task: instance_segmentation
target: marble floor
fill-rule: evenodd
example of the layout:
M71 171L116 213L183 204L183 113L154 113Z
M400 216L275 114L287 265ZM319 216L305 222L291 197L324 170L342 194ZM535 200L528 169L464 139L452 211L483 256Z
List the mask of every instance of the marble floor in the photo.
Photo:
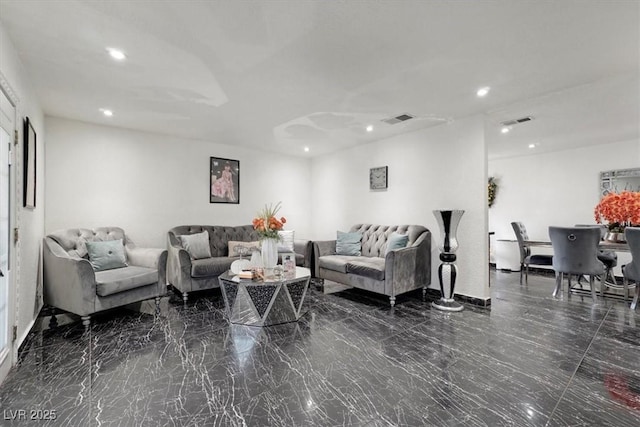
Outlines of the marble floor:
M519 286L517 273L492 272L492 308L469 307L461 313L444 313L431 309L418 292L399 298L395 310L388 307L387 298L349 289L328 295L312 287L307 299L309 312L297 323L264 328L231 326L224 320L220 290L195 294L185 307L177 296L163 299L160 316L153 316L153 304L141 304L139 312L127 308L96 317L88 333L77 323L31 333L20 352L20 361L0 387L0 425L113 426L356 426L640 426L640 312L632 312L620 301L606 301L594 306L589 297L552 298L553 278L531 275L527 286Z

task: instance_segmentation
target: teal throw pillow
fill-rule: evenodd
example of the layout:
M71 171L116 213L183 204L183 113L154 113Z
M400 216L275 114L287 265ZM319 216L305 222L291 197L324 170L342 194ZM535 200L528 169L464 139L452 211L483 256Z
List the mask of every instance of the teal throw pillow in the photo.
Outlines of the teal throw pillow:
M86 242L87 251L89 256L89 260L94 270L99 271L107 270L124 267L127 267L126 257L122 238L117 240Z
M336 250L336 254L340 255L361 256L361 244L362 234L357 232L348 233L337 231Z
M385 253L385 255L393 250L405 248L409 240L408 235L401 234L394 232L392 232L388 239L387 246Z

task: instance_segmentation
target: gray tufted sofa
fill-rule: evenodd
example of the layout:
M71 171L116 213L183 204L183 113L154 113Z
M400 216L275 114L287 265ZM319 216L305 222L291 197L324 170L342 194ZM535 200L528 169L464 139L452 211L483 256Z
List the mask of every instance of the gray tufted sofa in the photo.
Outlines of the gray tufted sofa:
M43 239L44 303L80 316L85 327L89 327L91 314L112 308L156 297L156 304L160 303L158 298L166 293L166 271L167 253L166 249L137 247L125 234L122 228L115 227L103 227L94 229L73 228L52 232ZM123 240L128 266L95 272L88 258L85 242L119 240Z
M315 277L325 279L389 296L391 307L395 305L395 296L422 287L424 293L431 282L431 232L421 225L404 225L392 226L365 224L355 224L349 231L362 233L362 256L354 256L336 255L336 240L314 242L313 257L314 255ZM394 250L385 255L388 238L392 232L408 235L408 243L405 248Z
M219 287L218 277L230 268L231 263L239 257L229 257L228 241L243 241L247 242L258 241L259 237L252 225L232 226L183 225L172 228L168 232L168 251L167 274L169 283L182 294L183 299L186 303L188 297L188 293L196 291L215 288ZM192 260L188 252L182 247L178 236L199 233L206 230L208 234L212 258ZM294 250L296 257L296 264L300 266L309 267L311 260L311 241L297 240L294 243Z

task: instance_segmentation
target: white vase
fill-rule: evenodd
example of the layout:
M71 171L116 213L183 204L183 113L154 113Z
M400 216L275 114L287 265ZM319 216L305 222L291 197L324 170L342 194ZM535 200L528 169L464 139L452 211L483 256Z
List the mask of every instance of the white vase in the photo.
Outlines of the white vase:
M277 264L278 258L278 254L277 250L278 246L278 240L271 238L266 238L262 240L262 245L261 249L263 268L268 269L273 269Z

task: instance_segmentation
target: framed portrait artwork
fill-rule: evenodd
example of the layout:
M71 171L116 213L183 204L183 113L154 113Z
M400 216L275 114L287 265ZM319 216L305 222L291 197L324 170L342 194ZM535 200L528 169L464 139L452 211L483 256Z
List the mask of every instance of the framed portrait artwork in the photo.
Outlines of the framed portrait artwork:
M240 172L239 161L235 160L215 157L210 157L210 185L209 187L210 203L222 203L239 204L240 194L239 195L240 186Z
M25 117L23 124L23 135L24 143L23 152L24 156L23 173L23 207L34 209L36 205L36 133L29 118Z

